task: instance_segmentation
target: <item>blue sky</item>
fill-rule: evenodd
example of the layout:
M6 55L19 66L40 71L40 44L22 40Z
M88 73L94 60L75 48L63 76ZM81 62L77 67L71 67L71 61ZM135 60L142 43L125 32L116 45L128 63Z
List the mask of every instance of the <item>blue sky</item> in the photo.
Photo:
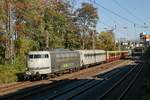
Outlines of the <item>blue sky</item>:
M99 18L96 30L99 32L104 31L107 29L111 29L116 26L116 28L114 31L116 38L125 38L134 40L138 39L140 33L144 31L149 32L150 30L150 0L72 0L76 4L74 4L76 8L80 7L82 2L87 2L93 4L97 9ZM109 9L116 14L122 17L124 18L121 18L107 11L101 7L99 6L101 5L106 8Z

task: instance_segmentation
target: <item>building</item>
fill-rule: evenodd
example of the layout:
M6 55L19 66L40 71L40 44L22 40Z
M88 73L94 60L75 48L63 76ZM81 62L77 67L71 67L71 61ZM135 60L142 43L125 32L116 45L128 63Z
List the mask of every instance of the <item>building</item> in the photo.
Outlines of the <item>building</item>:
M145 46L150 46L150 32L143 32L141 33L140 34L140 41L144 43Z

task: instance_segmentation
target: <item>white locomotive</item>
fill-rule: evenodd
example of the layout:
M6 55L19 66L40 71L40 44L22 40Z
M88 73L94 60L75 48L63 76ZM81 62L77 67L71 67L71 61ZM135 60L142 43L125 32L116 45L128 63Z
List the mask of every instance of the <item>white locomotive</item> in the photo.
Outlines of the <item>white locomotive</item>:
M45 78L47 75L48 74L61 72L67 70L69 70L80 67L80 56L78 51L72 51L66 50L68 51L33 51L29 52L27 60L27 70L25 74L25 78L31 78L40 77Z

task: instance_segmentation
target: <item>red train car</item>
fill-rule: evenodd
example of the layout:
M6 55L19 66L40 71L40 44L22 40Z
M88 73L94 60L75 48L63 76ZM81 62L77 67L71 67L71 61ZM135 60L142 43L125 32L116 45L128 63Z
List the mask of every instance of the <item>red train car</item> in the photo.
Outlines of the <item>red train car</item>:
M109 62L121 59L126 58L128 55L128 51L107 51L106 54L106 62Z

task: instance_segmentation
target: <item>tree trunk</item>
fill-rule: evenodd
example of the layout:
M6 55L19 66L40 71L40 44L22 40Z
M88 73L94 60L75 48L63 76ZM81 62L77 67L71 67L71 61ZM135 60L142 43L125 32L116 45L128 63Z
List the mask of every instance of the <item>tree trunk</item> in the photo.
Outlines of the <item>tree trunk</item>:
M11 60L12 65L13 63L14 51L14 47L13 38L12 36L13 34L12 35L13 31L12 20L13 22L12 15L12 4L6 0L5 3L6 1L7 9L7 16L6 31L6 35L7 33L6 38L6 45L5 43L6 48L5 55L5 59Z
M92 48L94 51L95 47L95 34L93 30L92 35Z
M85 47L85 42L83 37L82 39L82 48L84 51Z
M46 48L47 50L49 47L49 34L47 30L45 30L45 34L46 38L45 36L46 42L45 40Z

